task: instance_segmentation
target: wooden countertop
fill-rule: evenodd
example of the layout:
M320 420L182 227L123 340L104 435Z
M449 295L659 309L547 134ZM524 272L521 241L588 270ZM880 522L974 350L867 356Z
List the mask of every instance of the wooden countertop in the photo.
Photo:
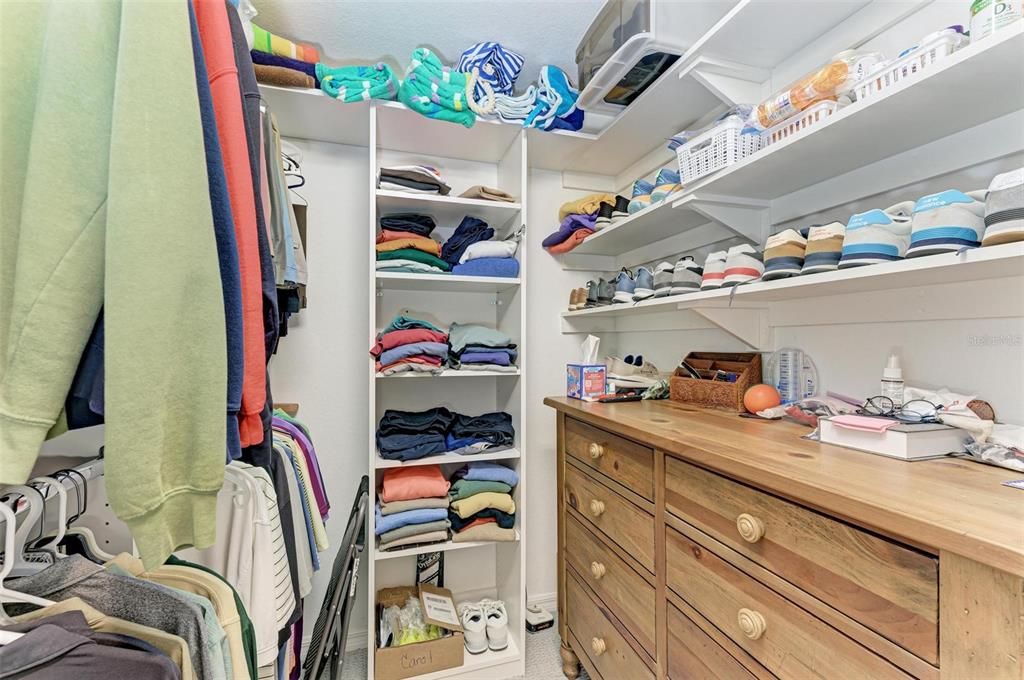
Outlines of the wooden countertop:
M909 462L800 439L810 430L791 422L744 419L733 413L704 409L668 400L601 404L550 396L544 403L572 417L646 443L675 456L883 533L931 550L947 550L1019 576L1024 576L1024 491L1001 485L1005 481L1024 478L1024 473L956 459Z

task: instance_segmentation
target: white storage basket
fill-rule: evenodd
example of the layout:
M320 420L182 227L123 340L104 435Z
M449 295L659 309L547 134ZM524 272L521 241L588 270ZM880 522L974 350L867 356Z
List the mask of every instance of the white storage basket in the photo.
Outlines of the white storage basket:
M840 108L838 103L834 101L823 101L813 105L796 116L790 118L762 132L762 145L766 147L784 140L808 129L825 120Z
M902 57L897 59L872 73L854 86L854 90L858 102L875 97L905 81L919 77L922 73L930 72L947 57L968 43L967 37L959 34L949 34L939 36Z
M762 144L761 134L741 134L746 123L737 116L731 116L677 149L680 181L684 185L733 164L759 150Z

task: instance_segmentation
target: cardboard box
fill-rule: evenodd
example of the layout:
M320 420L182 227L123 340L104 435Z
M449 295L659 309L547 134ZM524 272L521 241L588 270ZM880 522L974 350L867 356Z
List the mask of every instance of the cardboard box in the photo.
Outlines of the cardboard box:
M380 649L378 639L375 645L375 680L398 680L446 669L462 666L464 662L464 640L460 625L453 626L428 617L428 622L453 630L452 635L436 640ZM410 597L423 597L422 589L429 589L428 595L452 595L449 590L424 584L420 588L409 586L380 589L377 594L377 608L378 619L383 608L394 605L403 606ZM376 620L370 624L379 631Z
M604 364L587 365L583 364L567 364L566 374L567 380L567 396L571 398L584 399L595 399L605 394L606 390L607 369Z

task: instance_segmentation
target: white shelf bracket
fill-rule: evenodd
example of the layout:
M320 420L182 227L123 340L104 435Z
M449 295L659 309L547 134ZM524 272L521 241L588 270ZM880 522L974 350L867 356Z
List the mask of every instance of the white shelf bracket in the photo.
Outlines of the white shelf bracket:
M727 196L695 194L684 198L673 207L686 206L712 221L720 223L742 237L758 245L763 244L767 238L769 227L769 202Z
M561 269L568 271L601 272L609 272L618 270L615 257L606 255L591 255L573 254L570 253L557 256Z
M760 101L763 97L764 84L771 75L765 70L707 57L700 57L682 70L679 77L691 77L724 103L729 106Z
M755 350L760 351L766 351L771 349L771 330L768 324L768 309L757 308L708 307L710 308L692 308L692 311Z

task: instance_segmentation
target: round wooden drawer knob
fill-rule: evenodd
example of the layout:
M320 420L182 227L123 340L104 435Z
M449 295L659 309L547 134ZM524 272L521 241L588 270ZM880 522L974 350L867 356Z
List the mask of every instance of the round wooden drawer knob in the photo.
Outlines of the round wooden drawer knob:
M604 576L606 572L606 568L604 564L599 562L594 561L591 565L591 572L595 580L600 580Z
M604 454L604 447L598 443L594 442L589 445L589 454L592 459L596 461L601 458Z
M590 512L592 516L596 518L602 515L605 511L605 505L601 500L593 499L590 504Z
M753 640L757 640L763 635L766 630L766 622L764 618L760 613L749 609L743 608L739 610L737 619L740 629L745 636Z
M765 531L765 527L763 521L749 514L743 513L737 517L736 523L737 529L742 539L750 543L755 543L763 538Z
M601 638L593 637L591 643L591 648L593 652L596 656L600 656L602 654L606 651L606 645L605 641Z

